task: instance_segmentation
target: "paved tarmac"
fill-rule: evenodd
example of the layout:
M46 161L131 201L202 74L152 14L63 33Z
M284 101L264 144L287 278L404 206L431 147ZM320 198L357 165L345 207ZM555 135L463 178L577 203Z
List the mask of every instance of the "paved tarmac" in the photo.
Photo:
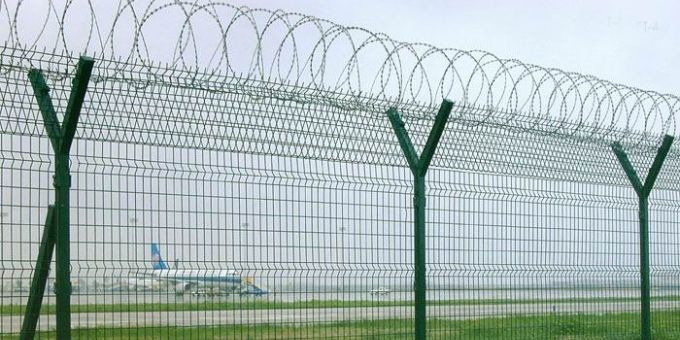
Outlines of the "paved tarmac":
M134 312L78 313L72 314L72 328L111 327L142 327L171 325L176 326L199 326L241 324L258 324L323 323L343 321L413 318L413 307L402 306L396 307L319 308L307 309L287 309L208 311ZM569 314L580 313L594 314L613 312L639 312L639 302L599 302L597 303L541 303L433 306L428 306L428 317L444 319L475 319L497 316L548 314L553 313ZM22 316L0 316L0 333L18 333L21 327ZM653 303L653 309L658 310L680 309L680 301L659 301ZM55 328L55 315L45 315L40 318L38 330L49 330Z

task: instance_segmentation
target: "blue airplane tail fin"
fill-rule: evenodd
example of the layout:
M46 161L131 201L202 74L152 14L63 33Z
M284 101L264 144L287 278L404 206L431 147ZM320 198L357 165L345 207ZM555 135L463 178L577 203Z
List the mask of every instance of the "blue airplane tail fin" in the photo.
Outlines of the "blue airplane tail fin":
M162 259L158 245L159 244L153 243L151 245L151 250L153 262L153 269L169 269L169 268L163 259Z

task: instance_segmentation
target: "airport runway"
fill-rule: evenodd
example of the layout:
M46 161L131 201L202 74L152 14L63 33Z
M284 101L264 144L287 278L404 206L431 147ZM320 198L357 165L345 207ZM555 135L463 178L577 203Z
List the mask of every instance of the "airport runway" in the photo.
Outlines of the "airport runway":
M326 308L212 311L145 312L77 313L72 315L72 328L115 327L182 326L201 326L239 324L260 324L321 323L345 321L409 318L413 318L413 307L396 307ZM612 312L639 312L639 302L607 302L605 303L566 303L548 304L544 303L450 306L428 306L428 317L446 319L473 319L496 316L525 315L560 313L568 314L579 313L594 314ZM23 316L1 316L0 321L0 333L19 333ZM657 310L680 309L680 301L660 301L653 303L653 309ZM39 330L55 329L55 315L40 316Z

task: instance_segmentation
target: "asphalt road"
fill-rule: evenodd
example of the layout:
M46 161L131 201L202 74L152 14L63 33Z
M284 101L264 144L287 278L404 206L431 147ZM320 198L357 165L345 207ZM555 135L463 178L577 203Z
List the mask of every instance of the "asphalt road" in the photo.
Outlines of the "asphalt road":
M80 313L72 314L72 328L111 327L135 327L171 325L176 326L198 326L240 324L260 324L321 323L343 321L413 318L413 307L399 307L322 308L306 309L233 310L227 311L130 312ZM594 314L612 312L639 312L639 302L601 302L599 303L567 303L545 304L546 303L451 306L428 306L428 317L446 319L475 319L494 316L527 315L558 313L568 314L579 313ZM22 316L0 316L0 333L18 333L21 327ZM55 315L41 315L38 330L49 330L55 328ZM660 301L653 303L653 308L657 310L680 309L680 301Z

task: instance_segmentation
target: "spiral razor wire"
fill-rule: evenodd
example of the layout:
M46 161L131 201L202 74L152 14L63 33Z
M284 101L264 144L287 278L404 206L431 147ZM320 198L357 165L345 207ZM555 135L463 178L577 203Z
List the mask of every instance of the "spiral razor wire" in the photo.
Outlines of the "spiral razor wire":
M610 145L618 141L643 179L665 134L678 135L679 97L610 82L591 76L496 57L484 51L467 51L399 41L386 35L301 14L235 6L224 1L122 0L0 1L0 214L0 334L19 334L18 315L23 312L49 205L53 203L54 155L28 73L33 68L43 72L58 120L63 121L80 54L96 60L76 129L71 154L70 264L73 337L254 338L385 338L413 336L414 264L412 176L386 112L395 107L418 152L423 149L443 98L455 103L427 174L426 229L428 332L431 338L507 338L598 337L630 338L638 335L639 287L638 200ZM673 145L650 198L650 233L654 328L659 337L676 338L680 266L680 151ZM54 328L54 299L48 286L37 330L48 337ZM153 268L164 265L192 279L166 280L153 276ZM197 283L222 279L234 283L226 289Z

